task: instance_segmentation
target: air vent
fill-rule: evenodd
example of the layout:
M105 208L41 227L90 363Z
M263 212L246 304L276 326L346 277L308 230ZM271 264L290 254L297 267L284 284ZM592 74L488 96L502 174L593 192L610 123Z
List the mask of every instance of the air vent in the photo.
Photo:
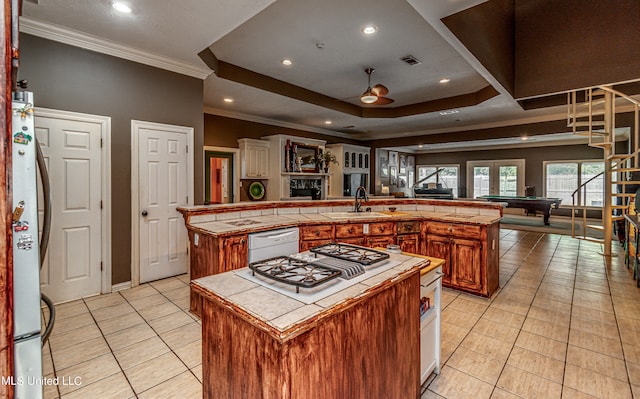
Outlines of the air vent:
M418 59L411 55L408 55L403 57L402 56L401 60L408 64L412 66L414 65L421 64L421 60L420 62Z

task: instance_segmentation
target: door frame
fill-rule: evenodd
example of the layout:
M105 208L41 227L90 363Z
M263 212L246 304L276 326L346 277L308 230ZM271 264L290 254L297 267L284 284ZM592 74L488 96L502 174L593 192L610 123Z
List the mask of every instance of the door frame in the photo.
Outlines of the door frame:
M139 250L140 218L138 217L140 213L139 198L139 177L138 173L139 151L139 131L142 129L166 130L175 133L187 134L187 192L188 200L186 206L194 205L194 128L190 127L135 120L131 120L131 229L132 233L131 242L131 286L134 287L140 285L140 257ZM189 256L187 256L187 262L189 262Z
M36 107L34 112L36 117L45 117L49 118L91 123L100 124L101 138L101 201L102 205L101 220L101 260L102 264L101 277L101 293L108 293L112 292L112 220L111 215L112 211L111 190L111 117L45 108Z
M233 187L233 203L236 203L240 201L240 181L239 177L240 163L240 148L233 148L213 146L204 146L202 153L203 167L209 167L206 163L206 152L212 152L233 153L232 171ZM203 193L205 193L206 187L206 177L203 170L203 182L202 180Z
M516 195L523 196L525 189L525 165L526 167L525 159L501 159L499 160L485 160L467 161L467 198L474 198L475 194L473 191L473 168L477 166L488 166L493 170L490 172L495 172L495 166L516 165L518 168L518 182ZM495 195L493 192L491 195Z

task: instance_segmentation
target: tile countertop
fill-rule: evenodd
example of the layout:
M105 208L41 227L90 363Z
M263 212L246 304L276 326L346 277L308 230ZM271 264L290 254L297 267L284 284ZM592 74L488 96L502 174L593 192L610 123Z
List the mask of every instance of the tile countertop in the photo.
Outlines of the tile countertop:
M406 254L391 253L389 260L398 264L387 270L354 284L347 288L308 304L295 299L290 295L285 295L265 285L259 284L242 277L242 269L196 279L191 282L192 289L207 298L230 310L238 316L282 342L293 338L314 327L316 323L324 318L332 316L346 307L374 295L388 286L409 276L418 271L423 275L445 263L442 259Z
M394 212L378 212L386 214L382 216L373 215L370 217L360 216L355 219L347 217L342 218L330 217L322 214L333 212L331 208L323 210L313 213L297 213L261 216L248 214L244 216L239 212L231 214L222 214L230 219L210 221L192 221L189 226L194 229L213 235L244 232L262 231L293 226L303 223L328 223L361 222L365 223L422 219L438 221L488 225L498 222L501 218L500 216L486 215L477 215L460 213L429 211L411 211L401 210Z

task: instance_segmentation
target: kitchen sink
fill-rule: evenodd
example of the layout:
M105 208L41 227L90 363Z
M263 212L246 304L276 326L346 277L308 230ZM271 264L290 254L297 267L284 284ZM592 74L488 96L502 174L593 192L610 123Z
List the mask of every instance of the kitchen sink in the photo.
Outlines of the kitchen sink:
M357 212L349 211L347 212L331 212L319 213L322 215L331 218L339 219L358 218L381 217L389 217L390 215L384 213L378 212Z

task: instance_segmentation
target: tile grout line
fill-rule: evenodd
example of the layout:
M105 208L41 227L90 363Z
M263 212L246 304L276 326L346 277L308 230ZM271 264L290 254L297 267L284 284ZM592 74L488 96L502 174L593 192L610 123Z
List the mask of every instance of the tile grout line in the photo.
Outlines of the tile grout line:
M193 371L187 365L182 359L166 341L161 337L160 333L156 331L146 318L139 312L137 308L135 308L127 298L123 296L124 299L134 310L154 332L156 334L157 338L161 340L167 347L171 353L173 353L176 357L195 378L202 384L202 383L197 377ZM171 303L178 307L180 312L187 313L177 305L170 299L164 295L161 291L150 283L145 283L152 288L158 293L168 300ZM166 380L148 388L140 393L141 394L167 381ZM137 397L138 393L132 388ZM160 356L160 355L153 358L154 359ZM170 378L175 378L177 375ZM123 373L125 372L121 367ZM197 324L197 321L193 321ZM175 329L180 328L179 326ZM184 284L187 286L189 284ZM187 316L191 316L187 314ZM126 378L126 372L125 375Z
M489 299L491 304L501 293L503 288L507 286L513 277L520 268L524 263L533 250L539 243L542 238L545 234L543 232L538 238L532 245L526 256L522 261L518 267L514 272L507 280L494 297ZM508 359L515 345L515 341L514 341L507 357L496 382L493 386L491 393L491 397L492 396L496 388L500 388L497 385L500 377L504 371L504 369L507 365ZM456 348L456 351L462 343L469 335L475 326L479 322L482 317L487 311L491 305L489 305L482 313L478 319L465 335ZM454 367L451 367L458 371L480 381L487 382L478 378ZM522 330L522 324L519 329L518 333L516 337L516 341ZM443 368L452 357L450 356L442 365ZM428 383L427 389L428 391L430 384L438 377L435 377ZM451 303L455 301L455 298L444 308L440 311L444 311L444 309L448 308ZM522 241L528 234L524 234L518 241ZM457 300L463 293L459 293L456 297ZM517 244L513 243L515 244L510 247L512 248ZM530 303L529 308L530 310L531 305ZM524 315L525 319L526 321L526 315ZM531 302L533 304L533 298ZM452 354L455 353L455 349ZM506 255L507 251L503 256ZM497 358L493 360L498 360ZM438 394L432 391L431 392ZM524 326L524 320L523 323ZM548 264L547 267L548 269ZM535 299L535 294L534 297ZM509 312L512 313L514 312Z

